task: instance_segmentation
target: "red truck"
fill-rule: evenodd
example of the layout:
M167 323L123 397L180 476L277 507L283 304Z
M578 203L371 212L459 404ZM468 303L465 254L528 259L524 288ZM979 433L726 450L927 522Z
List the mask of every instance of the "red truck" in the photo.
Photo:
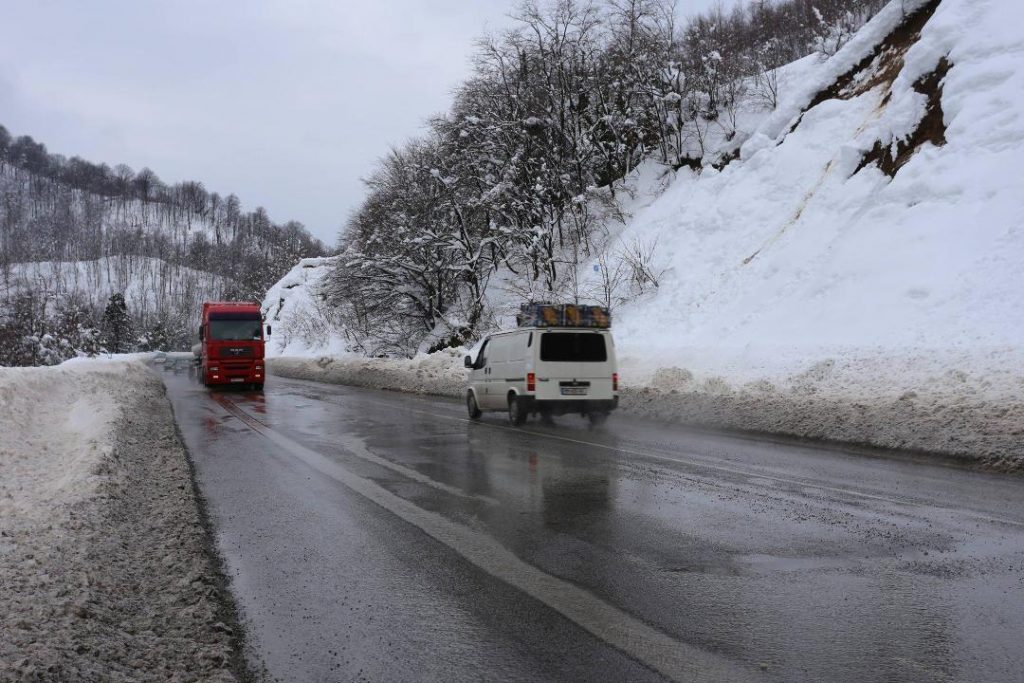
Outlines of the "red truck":
M204 385L238 385L249 386L256 390L262 390L264 383L264 351L265 347L262 316L259 304L252 302L203 302L202 321L199 331L200 342L194 350L199 359L201 380ZM268 325L265 333L269 336L271 330Z

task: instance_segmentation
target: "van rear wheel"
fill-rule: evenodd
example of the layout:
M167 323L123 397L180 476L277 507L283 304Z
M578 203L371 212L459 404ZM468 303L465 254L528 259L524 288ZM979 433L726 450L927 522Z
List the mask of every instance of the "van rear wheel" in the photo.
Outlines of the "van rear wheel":
M476 420L481 417L482 413L478 405L473 392L467 392L466 402L468 414L471 419Z
M510 395L508 401L508 414L510 424L514 426L522 426L525 422L528 414L523 410L519 400L515 395Z

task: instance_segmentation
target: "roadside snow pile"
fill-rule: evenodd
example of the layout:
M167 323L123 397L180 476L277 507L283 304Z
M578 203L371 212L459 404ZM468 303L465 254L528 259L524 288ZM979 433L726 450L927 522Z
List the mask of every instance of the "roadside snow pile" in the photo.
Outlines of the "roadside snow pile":
M314 358L282 357L268 360L268 367L271 373L281 376L362 387L455 397L462 397L465 393L466 372L463 363L465 349L447 349L429 355L421 354L412 359L380 358L368 358L352 354L338 357L322 356Z
M992 470L1024 472L1024 353L1019 349L990 350L986 353L925 349L902 355L853 349L809 364L797 357L749 358L733 366L734 358L714 366L703 350L680 354L681 366L663 367L650 374L630 374L640 370L626 358L621 367L626 387L621 396L622 411L699 426L772 433L948 455ZM686 358L699 360L699 364L685 365Z
M109 375L68 370L43 370L33 369L5 369L0 372L0 418L4 426L0 433L0 520L16 520L46 523L64 508L93 496L110 477L107 467L113 452L113 429L122 412L114 398ZM66 391L69 384L75 389L70 392Z
M211 562L186 461L160 381L140 363L91 361L50 368L0 369L0 586L0 680L233 680L234 643L224 619L229 618L217 588L219 577Z
M341 354L347 351L344 331L334 320L334 312L325 303L321 288L337 257L304 258L267 292L261 308L266 321L272 328L272 333L266 344L266 356L271 357L286 355L301 356Z

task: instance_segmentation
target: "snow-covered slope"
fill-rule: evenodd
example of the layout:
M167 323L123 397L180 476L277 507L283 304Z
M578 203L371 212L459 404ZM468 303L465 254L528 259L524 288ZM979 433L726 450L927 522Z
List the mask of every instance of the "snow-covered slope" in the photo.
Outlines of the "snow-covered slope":
M85 303L102 309L111 293L122 293L132 304L132 312L144 318L171 307L179 310L185 304L216 298L230 285L225 279L213 273L191 269L154 258L130 256L113 256L89 261L19 263L11 265L5 277L0 277L0 293L9 298L20 289L27 288L45 295L56 296L75 294ZM188 310L196 309L190 318L198 319L198 307L192 305Z
M299 356L343 354L347 351L347 340L341 325L336 323L330 307L325 304L321 289L324 279L330 271L337 257L304 258L267 292L262 305L263 316L273 329L265 353L270 357L285 355Z
M722 170L682 171L661 197L634 215L621 238L659 244L655 259L665 271L655 295L621 308L615 322L623 354L649 370L669 363L706 370L726 365L750 380L778 361L785 367L855 354L915 354L932 349L978 356L1022 347L1024 327L1020 265L1024 260L1024 85L1024 31L1008 17L1005 3L943 0L902 59L895 47L876 58L841 92L800 114L813 97L864 58L902 19L901 2L888 6L837 56L808 75L806 90L795 92L743 145L741 158ZM925 117L930 98L914 86L945 61L951 64L939 87L945 146L924 143L891 178L864 157L879 142L886 149L911 135Z
M172 348L185 348L187 339L193 338L198 327L202 301L221 299L232 287L232 282L216 274L170 263L161 259L135 256L112 256L95 260L64 262L36 262L11 264L0 276L0 302L13 302L22 294L31 294L37 303L39 315L58 316L59 310L73 303L95 313L97 321L113 293L123 294L128 303L136 339L145 339L157 321L163 325L165 342Z

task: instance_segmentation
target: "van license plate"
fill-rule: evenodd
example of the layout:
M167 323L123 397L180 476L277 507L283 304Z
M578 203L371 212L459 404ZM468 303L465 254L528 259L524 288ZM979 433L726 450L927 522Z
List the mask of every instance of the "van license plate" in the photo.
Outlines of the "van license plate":
M587 395L587 388L583 387L561 387L561 395L574 395L572 396Z
M233 383L243 383L245 378L239 378L241 377L237 378L232 378L229 380Z

